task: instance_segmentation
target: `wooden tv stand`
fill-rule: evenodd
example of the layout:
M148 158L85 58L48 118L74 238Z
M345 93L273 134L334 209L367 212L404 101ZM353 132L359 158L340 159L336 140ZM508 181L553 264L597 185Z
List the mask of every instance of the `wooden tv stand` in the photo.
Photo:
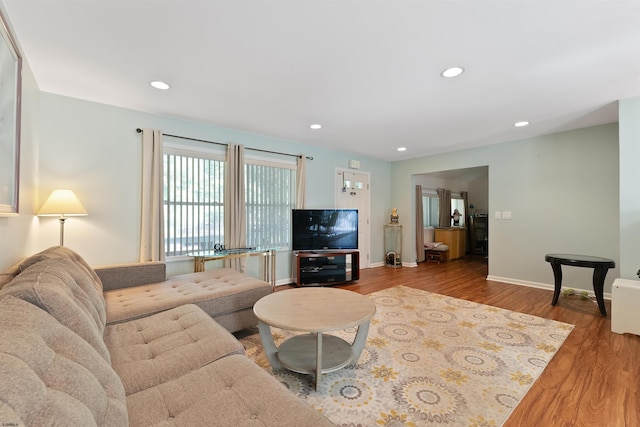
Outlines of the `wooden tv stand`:
M359 251L355 250L331 250L321 251L301 251L292 253L294 257L293 268L293 278L296 286L305 286L330 285L359 280ZM347 264L348 257L351 265L349 270Z

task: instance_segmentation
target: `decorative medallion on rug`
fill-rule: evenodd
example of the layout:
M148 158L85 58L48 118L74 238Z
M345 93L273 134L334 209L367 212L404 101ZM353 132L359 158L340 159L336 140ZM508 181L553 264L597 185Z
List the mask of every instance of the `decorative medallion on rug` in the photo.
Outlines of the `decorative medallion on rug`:
M348 427L399 426L501 426L542 372L572 330L572 325L402 286L398 286L368 295L376 302L377 312L371 323L367 343L359 361L340 370L324 375L318 391L313 390L313 377L281 369L273 371L265 355L258 333L241 338L249 357L277 378L288 388L339 426ZM277 345L287 338L293 336L294 332L271 328ZM352 342L356 328L331 333Z

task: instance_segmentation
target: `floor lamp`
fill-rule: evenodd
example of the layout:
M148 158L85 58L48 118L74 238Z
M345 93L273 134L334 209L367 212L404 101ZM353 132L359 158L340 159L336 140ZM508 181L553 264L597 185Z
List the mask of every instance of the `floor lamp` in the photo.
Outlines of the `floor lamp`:
M60 246L63 246L64 242L64 224L68 216L86 216L88 213L74 193L71 190L59 189L53 191L37 213L38 216L59 216L60 226Z

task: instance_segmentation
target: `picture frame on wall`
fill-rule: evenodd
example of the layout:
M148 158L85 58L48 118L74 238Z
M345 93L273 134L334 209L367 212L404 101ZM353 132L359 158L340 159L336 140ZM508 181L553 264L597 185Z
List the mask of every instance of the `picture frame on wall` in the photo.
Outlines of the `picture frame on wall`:
M0 9L0 216L17 215L19 210L19 176L20 154L20 124L21 102L22 68L22 59L15 40L12 36L6 19Z

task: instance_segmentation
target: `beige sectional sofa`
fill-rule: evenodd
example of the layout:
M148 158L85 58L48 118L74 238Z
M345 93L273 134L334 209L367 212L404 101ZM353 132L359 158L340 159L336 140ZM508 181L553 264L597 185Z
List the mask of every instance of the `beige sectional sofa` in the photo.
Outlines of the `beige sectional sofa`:
M30 257L0 277L0 421L2 425L127 426L327 426L334 425L246 357L242 346L231 333L196 304L200 304L212 310L214 297L202 298L202 290L193 292L192 302L186 285L174 298L179 304L167 304L168 297L152 297L153 305L139 296L123 302L141 285L145 294L162 293L163 286L149 287L134 277L143 269L126 276L126 266L109 267L117 269L99 273L114 287L119 276L128 291L121 295L117 289L104 291L101 278L78 254L66 248L56 247ZM232 295L221 289L222 308L215 312L224 319L233 318ZM189 281L198 282L198 276L187 275ZM111 302L119 307L109 312Z

